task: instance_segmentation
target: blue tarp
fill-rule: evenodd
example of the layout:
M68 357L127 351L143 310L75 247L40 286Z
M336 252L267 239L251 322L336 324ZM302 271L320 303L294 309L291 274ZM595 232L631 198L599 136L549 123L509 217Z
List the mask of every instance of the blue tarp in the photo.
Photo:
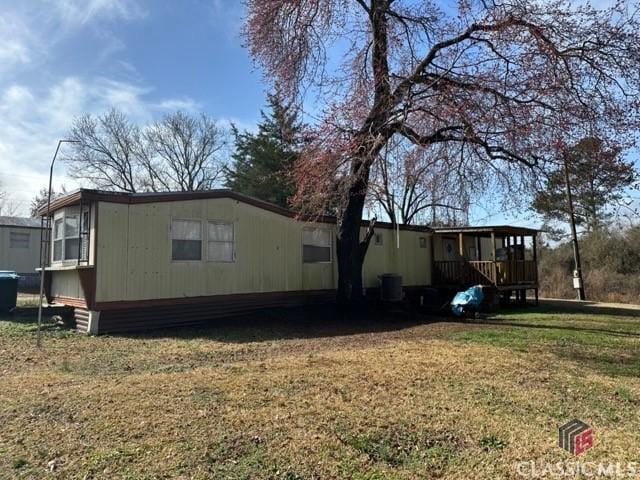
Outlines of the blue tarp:
M457 316L463 315L466 307L478 307L484 299L484 295L481 286L473 286L465 291L457 293L451 302L452 312Z

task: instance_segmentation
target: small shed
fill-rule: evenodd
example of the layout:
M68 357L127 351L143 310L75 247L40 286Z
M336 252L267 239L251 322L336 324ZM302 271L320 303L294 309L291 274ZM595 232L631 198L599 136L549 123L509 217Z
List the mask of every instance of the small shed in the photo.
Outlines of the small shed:
M24 217L0 216L0 270L8 270L17 272L20 276L19 288L37 288L39 275L36 271L40 264L40 247L41 223L40 219Z

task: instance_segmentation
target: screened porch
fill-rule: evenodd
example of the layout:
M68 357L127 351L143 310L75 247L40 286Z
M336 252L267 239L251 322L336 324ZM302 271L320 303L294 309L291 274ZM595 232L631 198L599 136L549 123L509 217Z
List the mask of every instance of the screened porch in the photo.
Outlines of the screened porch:
M533 289L537 291L538 285L537 260L537 230L522 227L497 226L493 227L464 227L436 228L433 245L433 268L434 284L439 286L462 287L479 284L494 287L498 290L520 290Z

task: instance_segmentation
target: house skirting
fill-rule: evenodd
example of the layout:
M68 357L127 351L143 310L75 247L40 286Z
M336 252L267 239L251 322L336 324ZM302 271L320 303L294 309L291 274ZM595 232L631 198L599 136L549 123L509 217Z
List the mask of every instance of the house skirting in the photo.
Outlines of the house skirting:
M300 291L236 294L202 297L180 298L133 301L96 302L91 311L92 318L96 321L91 323L90 333L97 334L131 332L202 324L216 319L252 313L263 309L329 303L335 300L335 290L315 290L313 291Z

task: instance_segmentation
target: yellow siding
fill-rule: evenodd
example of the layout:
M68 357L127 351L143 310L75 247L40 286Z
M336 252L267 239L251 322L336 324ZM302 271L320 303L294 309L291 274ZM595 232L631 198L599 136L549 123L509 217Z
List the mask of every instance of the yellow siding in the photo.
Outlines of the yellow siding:
M403 230L399 231L399 245L397 239L397 232L393 230L377 228L375 232L382 235L382 245L376 245L373 238L365 260L363 272L365 287L375 287L379 286L378 275L385 273L396 273L402 275L404 286L422 286L431 284L431 235L426 233ZM424 237L426 241L425 247L420 248L420 237Z
M35 274L36 270L39 266L40 238L40 233L39 229L3 226L0 229L0 270L9 270L21 273ZM25 249L19 248L10 248L10 232L29 233L29 248Z
M96 300L105 298L114 299L125 299L127 290L126 277L128 248L127 247L129 222L128 217L129 205L101 202L98 207L98 236L95 240L97 255L97 289Z
M97 270L96 302L203 296L240 293L334 289L337 285L337 275L335 245L335 226L330 224L308 224L231 199L212 199L125 205L102 202L98 206ZM234 263L194 262L171 262L170 224L172 219L215 220L234 223L236 259ZM405 285L425 285L431 282L430 248L419 248L419 236L430 238L426 233L400 231L400 250L395 248L395 234L389 229L376 229L385 235L383 247L371 247L365 263L366 286L378 286L377 275L388 272L400 273L403 277ZM333 233L332 262L321 264L302 264L302 229L309 226L328 229Z
M59 296L73 298L84 298L84 293L80 284L77 270L67 270L63 271L56 271L52 272L51 283L51 294L55 297Z

